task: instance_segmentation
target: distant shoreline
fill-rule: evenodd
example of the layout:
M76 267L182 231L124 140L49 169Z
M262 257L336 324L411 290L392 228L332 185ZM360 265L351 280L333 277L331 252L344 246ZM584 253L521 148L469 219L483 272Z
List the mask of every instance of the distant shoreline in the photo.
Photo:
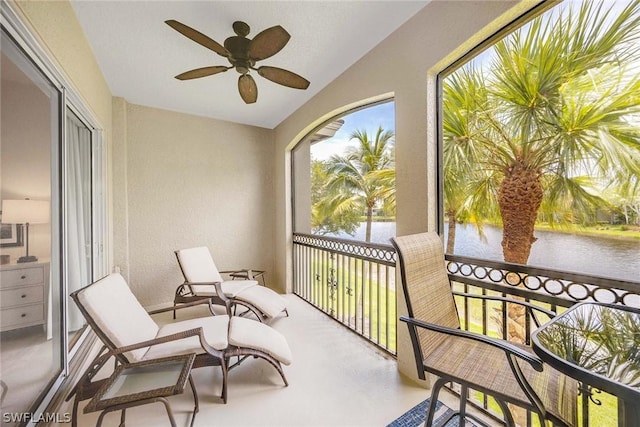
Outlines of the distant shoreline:
M631 225L627 226L623 225L598 225L583 227L581 226L569 229L570 228L554 228L545 224L539 224L535 226L535 230L540 231L556 232L558 233L579 235L608 237L629 240L635 240L640 239L640 227ZM486 224L496 227L501 228L501 225L497 224ZM624 227L630 227L626 230L621 229ZM449 223L445 220L445 224ZM465 224L469 225L473 226L473 224Z

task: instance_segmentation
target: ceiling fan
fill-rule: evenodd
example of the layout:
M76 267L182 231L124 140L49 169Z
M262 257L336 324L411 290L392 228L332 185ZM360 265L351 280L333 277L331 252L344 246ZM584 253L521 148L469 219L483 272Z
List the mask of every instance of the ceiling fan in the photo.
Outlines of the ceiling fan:
M235 68L237 72L241 74L238 80L238 88L241 98L248 104L256 102L257 98L257 86L254 79L250 74L250 70L254 70L261 76L278 84L297 89L307 89L310 82L295 73L281 68L266 66L255 67L256 62L271 57L280 51L289 41L290 35L281 25L271 27L259 33L252 39L246 37L250 32L249 25L241 21L234 22L232 27L236 35L226 39L223 46L207 36L192 28L175 20L168 20L164 22L186 37L228 59L230 66L211 66L194 69L175 76L178 80L186 80L204 77L220 73Z

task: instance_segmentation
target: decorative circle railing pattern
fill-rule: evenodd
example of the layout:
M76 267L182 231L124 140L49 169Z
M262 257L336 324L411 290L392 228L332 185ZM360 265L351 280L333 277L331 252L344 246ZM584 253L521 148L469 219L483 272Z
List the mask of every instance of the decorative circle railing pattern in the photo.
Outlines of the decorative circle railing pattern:
M579 274L490 261L486 260L451 255L447 255L447 269L453 280L460 276L460 281L468 283L472 281L480 287L484 283L523 289L530 291L536 294L544 294L564 300L569 305L575 302L591 301L640 307L640 283Z
M373 336L370 318L365 313L372 313L372 305L367 312L363 294L372 295L371 280L366 286L356 278L358 273L347 273L350 263L336 265L337 254L395 268L396 254L393 246L368 243L297 233L293 236L295 252L294 270L297 294L346 326L390 353L395 355L395 339L390 346L389 335L395 332L397 319L391 316L389 308L385 309L385 322L381 322L379 315L377 326L378 336ZM509 264L454 255L446 255L446 266L452 282L465 284L482 290L523 297L532 301L567 307L581 301L594 301L640 307L640 283L513 264ZM601 400L592 395L600 391L587 386L581 389L583 404L583 420L589 420L588 406L584 404L589 401L601 406ZM395 305L395 269L386 274L386 292L393 288L391 304ZM484 306L482 314L483 322L488 322L491 317ZM385 340L380 339L380 330L385 330ZM351 309L352 301L359 301L355 306ZM385 301L389 304L388 296Z
M476 284L480 286L491 284L496 291L505 286L512 289L517 295L516 290L525 290L544 299L554 299L561 305L568 306L575 302L592 301L640 307L640 283L574 273L492 261L454 255L446 255L447 269L453 280L459 276L461 282ZM301 233L293 233L294 244L325 250L333 253L346 255L395 267L396 255L394 248L390 245L375 244Z
M326 250L331 252L355 257L380 263L386 265L395 266L396 256L394 248L390 245L386 245L347 240L345 239L332 238L298 233L293 233L293 243L301 245Z

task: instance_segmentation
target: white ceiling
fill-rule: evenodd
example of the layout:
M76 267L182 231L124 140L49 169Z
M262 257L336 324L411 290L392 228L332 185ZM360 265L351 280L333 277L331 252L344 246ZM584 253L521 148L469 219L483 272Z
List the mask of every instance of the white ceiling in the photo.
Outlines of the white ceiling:
M149 1L106 1L72 0L72 4L113 95L121 97L132 103L269 128L273 128L287 117L426 5L428 1ZM190 69L213 65L229 65L226 59L185 37L164 23L167 19L175 19L205 34L221 44L228 37L234 35L231 24L238 19L251 25L250 38L268 27L281 24L291 35L290 41L278 54L258 63L288 69L312 82L307 90L298 90L275 84L253 73L258 86L258 101L247 106L241 99L237 89L238 74L233 70L213 76L184 81L175 80L174 76Z

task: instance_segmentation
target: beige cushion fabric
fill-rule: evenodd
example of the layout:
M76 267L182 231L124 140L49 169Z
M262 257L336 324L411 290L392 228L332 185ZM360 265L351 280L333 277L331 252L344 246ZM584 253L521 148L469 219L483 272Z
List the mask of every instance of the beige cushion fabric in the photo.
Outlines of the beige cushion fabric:
M249 319L238 317L232 317L230 321L229 334L229 344L240 347L260 350L270 355L285 365L291 364L292 360L292 356L290 348L284 336L273 328L262 323Z
M224 294L229 298L234 298L244 291L255 286L258 286L258 282L254 280L233 280L231 281L224 281L221 283ZM216 296L215 288L213 285L189 285L196 296Z
M157 325L140 304L131 291L121 274L113 273L88 287L78 293L78 299L84 308L89 314L98 327L116 347L122 347L155 338L159 330ZM124 354L130 362L142 360L147 349L141 348Z
M287 304L286 298L270 289L262 286L255 286L240 292L235 298L236 300L245 301L257 307L268 317L276 317L286 308Z
M189 282L223 282L223 279L219 272L207 247L194 247L196 248L183 249L176 252L178 258L186 280Z
M239 295L243 293L247 290L255 287L259 287L257 280L232 280L222 282L222 289L225 295L231 298L235 298Z
M172 323L162 326L159 331L158 337L161 337L185 331L191 329L202 327L207 343L217 350L223 350L228 346L227 335L229 323L229 317L226 315L220 315L193 319ZM152 346L144 356L144 359L152 359L161 357L192 353L200 354L205 353L198 337L190 337L183 339L169 342Z
M176 251L178 259L187 282L205 282L209 283L218 281L222 283L222 288L226 297L250 303L268 317L276 317L286 308L287 300L271 289L261 286L254 280L223 280L213 260L207 247L198 247ZM192 290L196 296L215 296L214 287L209 285L190 285Z

